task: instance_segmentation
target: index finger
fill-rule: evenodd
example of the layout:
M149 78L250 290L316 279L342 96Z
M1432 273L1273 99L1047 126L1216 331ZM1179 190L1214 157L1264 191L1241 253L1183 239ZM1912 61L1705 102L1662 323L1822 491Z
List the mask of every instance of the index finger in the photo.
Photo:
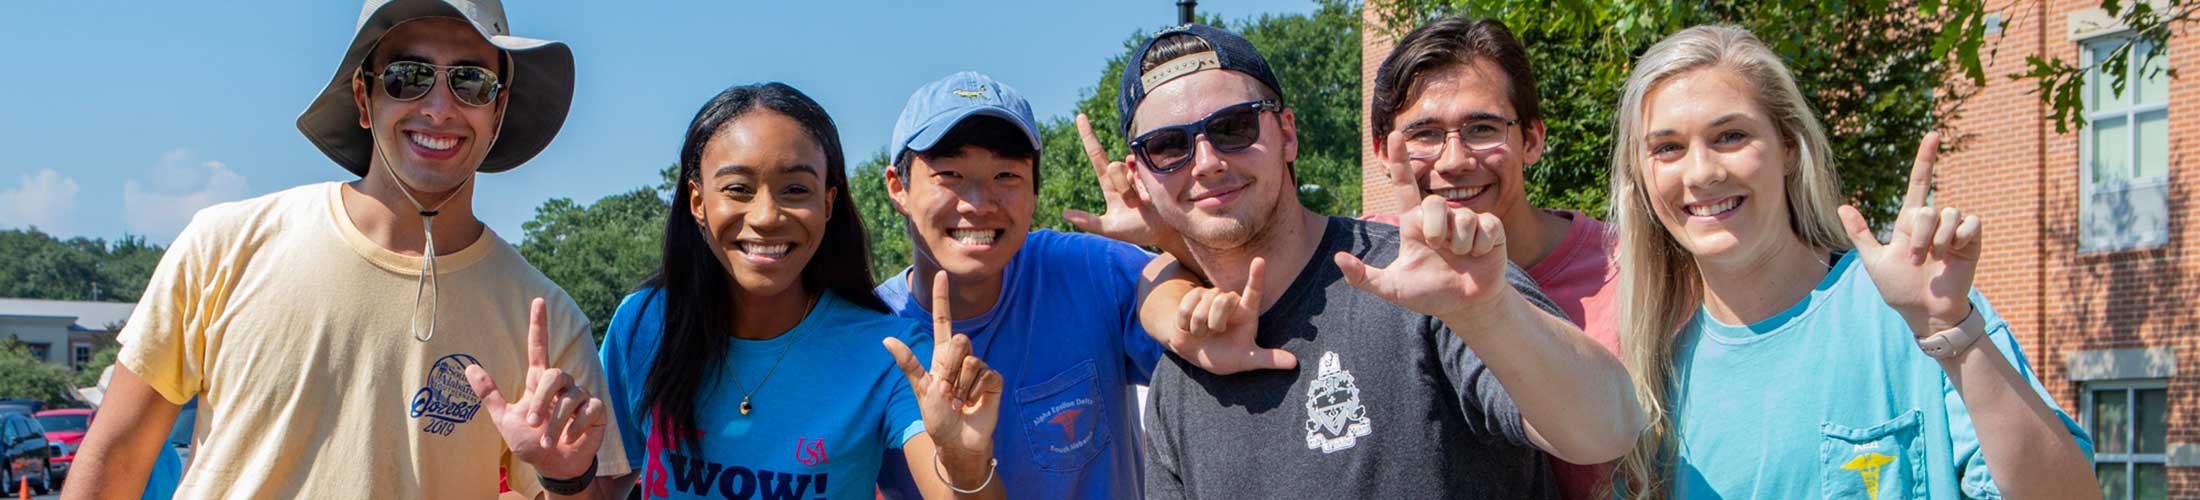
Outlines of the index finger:
M1931 188L1932 174L1937 159L1940 137L1938 131L1927 134L1921 141L1914 160L1902 206L1905 208L1924 207Z
M1242 306L1257 315L1263 303L1264 298L1262 294L1265 264L1262 257L1254 257L1248 267L1248 277L1240 296Z
M935 273L933 277L931 292L933 335L935 346L953 334L952 321L948 288L948 274L943 270Z
M1395 130L1388 134L1384 148L1386 152L1384 163L1393 186L1411 189L1418 194L1419 187L1413 175L1409 159L1403 144L1404 140L1403 131Z
M1087 116L1083 113L1078 113L1076 121L1077 129L1081 138L1084 150L1092 167L1097 174L1103 176L1107 173L1102 171L1110 162L1104 147L1094 131Z
M530 310L528 346L528 358L529 366L533 368L543 368L548 366L548 358L546 308L545 299L538 297L533 299Z

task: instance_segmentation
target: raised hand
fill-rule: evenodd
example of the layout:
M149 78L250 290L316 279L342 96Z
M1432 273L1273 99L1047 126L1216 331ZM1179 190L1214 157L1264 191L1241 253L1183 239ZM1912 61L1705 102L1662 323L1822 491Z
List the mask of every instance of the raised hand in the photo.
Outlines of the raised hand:
M888 337L881 342L891 352L918 399L927 433L942 452L964 459L973 459L975 455L991 456L993 431L996 427L1003 385L1003 379L982 360L972 354L970 338L952 331L947 274L943 271L934 274L932 292L933 341L932 366L929 372L916 360L909 347L896 338Z
M1261 369L1290 369L1296 366L1296 357L1286 350L1262 348L1254 344L1264 297L1264 259L1256 257L1249 264L1247 280L1242 291L1225 291L1212 288L1196 288L1187 292L1181 300L1177 316L1177 331L1160 340L1163 345L1196 366L1216 374L1228 374Z
M1506 257L1503 225L1494 214L1479 213L1467 208L1449 208L1441 196L1425 195L1417 208L1400 213L1398 257L1386 268L1374 268L1349 253L1340 252L1333 257L1350 284L1416 312L1440 318L1493 303L1509 285L1505 280ZM1404 162L1387 162L1392 188L1417 190L1414 179ZM1389 158L1405 158L1401 133L1393 131L1388 140Z
M1077 209L1064 210L1062 217L1080 230L1127 243L1144 246L1158 246L1167 230L1133 187L1129 169L1124 161L1110 160L1106 151L1085 115L1079 113L1076 123L1088 161L1100 183L1106 206L1105 213L1097 216Z
M1957 325L1972 312L1968 299L1981 255L1981 220L1954 208L1927 205L1940 136L1932 132L1920 143L1903 203L1886 243L1880 243L1862 215L1850 205L1839 207L1839 215L1860 259L1888 305L1904 316L1917 336L1926 336Z
M530 464L545 478L573 478L588 472L605 434L609 411L603 401L591 395L560 369L549 367L545 300L539 297L532 300L529 323L526 378L520 399L510 402L487 372L479 365L467 366L466 374L473 390L480 398L482 407L516 459Z

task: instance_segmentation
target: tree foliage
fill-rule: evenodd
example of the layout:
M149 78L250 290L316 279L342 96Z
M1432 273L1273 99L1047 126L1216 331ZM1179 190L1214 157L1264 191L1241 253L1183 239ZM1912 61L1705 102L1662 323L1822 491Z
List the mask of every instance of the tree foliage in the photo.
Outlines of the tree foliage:
M669 167L661 172L665 183L605 197L585 207L567 198L553 198L537 208L535 217L522 226L526 236L517 251L572 297L591 321L590 329L600 343L619 301L659 266L666 211L670 208L671 182L677 167Z
M34 228L19 230L0 230L0 254L8 257L0 260L0 297L64 300L135 301L143 291L149 278L164 252L162 247L148 243L143 237L127 235L111 242L101 239L74 238L62 240Z
M1541 162L1529 168L1527 189L1533 204L1602 214L1607 207L1612 125L1622 89L1635 58L1664 36L1690 26L1709 23L1735 24L1751 30L1784 58L1830 133L1836 165L1857 207L1876 220L1892 219L1919 139L1959 114L1969 93L1951 81L1966 72L1961 61L1945 57L1939 46L1972 47L1939 29L1949 21L1933 0L1846 2L1787 0L1760 2L1656 2L1644 0L1570 0L1553 3L1511 0L1407 0L1383 3L1378 15L1398 35L1439 15L1462 15L1502 19L1521 39L1535 68L1548 122L1548 146ZM1961 146L1961 138L1944 143L1948 149Z
M0 341L0 398L23 398L43 401L48 408L81 406L80 398L75 393L74 374L64 367L44 362L32 356L27 347L17 341L11 339Z
M1228 28L1246 37L1262 52L1283 85L1284 104L1293 110L1299 130L1300 156L1295 165L1302 205L1326 214L1356 216L1360 207L1360 11L1358 5L1338 0L1322 0L1311 14L1268 15L1231 22L1208 15L1201 22ZM1094 86L1084 90L1072 113L1041 119L1040 191L1033 219L1034 229L1075 230L1059 215L1068 208L1100 213L1105 204L1074 124L1075 113L1085 113L1112 158L1122 158L1127 151L1116 106L1120 75L1129 55L1151 37L1143 30L1126 37L1122 52L1100 65ZM854 168L851 177L872 248L873 273L885 278L910 265L910 244L903 219L885 195L883 169L889 167L888 153L882 150Z

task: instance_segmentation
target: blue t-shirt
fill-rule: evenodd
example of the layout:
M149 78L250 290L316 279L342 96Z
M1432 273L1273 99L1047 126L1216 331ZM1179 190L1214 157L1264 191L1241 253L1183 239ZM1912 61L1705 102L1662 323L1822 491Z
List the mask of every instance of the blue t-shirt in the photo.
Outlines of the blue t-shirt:
M607 378L608 397L630 462L644 473L638 486L644 498L781 498L858 500L874 498L873 485L887 452L924 430L920 411L908 382L880 341L889 336L901 339L928 365L932 341L920 324L850 303L828 292L795 328L770 340L746 340L727 336L727 360L696 403L700 450L682 449L678 441L654 432L648 413L638 406L663 333L664 295L655 288L628 295L615 312L600 354ZM744 391L753 389L751 414L742 415L738 410ZM785 358L766 381L765 374L785 349Z
M954 322L955 331L970 336L975 354L1001 373L1005 383L999 425L994 433L998 481L1006 486L1008 498L1141 498L1142 473L1135 385L1147 384L1162 348L1141 327L1136 315L1138 276L1152 256L1130 245L1090 235L1034 230L1004 270L1002 290L994 306L981 316ZM906 269L877 288L878 294L902 317L930 321L930 297L913 297L908 282L910 271ZM891 460L879 484L888 498L919 498L907 468Z
M1674 408L1679 436L1673 498L1855 498L2000 498L1965 405L1938 362L1920 350L1906 321L1885 302L1854 252L1847 252L1803 301L1770 318L1747 326L1725 325L1700 310L1681 332L1675 356ZM2050 407L2056 406L2033 373L2004 321L1975 290L1971 295L1991 340ZM2058 407L2057 415L2089 456L2092 448L2090 437Z

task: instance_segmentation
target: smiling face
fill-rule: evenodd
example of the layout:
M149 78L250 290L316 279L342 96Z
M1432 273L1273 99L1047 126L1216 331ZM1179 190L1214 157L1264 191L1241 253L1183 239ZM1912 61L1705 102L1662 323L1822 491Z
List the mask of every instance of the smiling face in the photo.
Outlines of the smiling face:
M1417 133L1449 144L1437 158L1409 161L1418 190L1408 207L1429 193L1443 196L1451 207L1464 207L1510 219L1532 209L1526 200L1523 169L1539 160L1543 145L1542 124L1518 123L1507 126L1503 121L1520 119L1506 91L1512 83L1503 70L1488 58L1478 58L1470 65L1451 65L1423 72L1414 88L1405 97L1406 106L1393 117L1391 126L1410 142ZM1459 131L1463 125L1470 134L1478 128L1496 127L1504 139L1497 147L1484 151L1468 151L1463 137L1446 136L1446 131ZM1377 152L1387 156L1387 148Z
M1643 105L1643 156L1639 164L1653 214L1674 239L1700 261L1754 262L1764 260L1781 245L1801 243L1790 222L1786 188L1787 166L1795 163L1794 150L1759 102L1747 79L1727 68L1711 67L1679 74L1646 92Z
M360 126L370 129L376 147L372 154L379 159L370 168L392 167L413 188L428 192L442 192L454 189L472 176L492 148L506 93L499 93L495 102L479 107L460 102L450 89L448 76L440 76L428 93L414 101L397 101L383 88L380 77L367 76L353 79L354 104L360 108ZM501 75L508 72L500 63L501 53L466 22L452 17L419 18L396 25L382 36L375 51L367 59L367 72L380 73L391 61L411 61L448 66L478 66Z
M831 214L836 188L826 186L826 153L794 118L761 107L725 124L702 149L699 178L687 202L692 214L705 231L711 250L733 279L738 293L756 296L772 296L790 291L800 292L801 272L816 253Z
M1193 157L1182 169L1157 175L1134 154L1128 156L1141 194L1152 203L1158 216L1189 241L1208 248L1233 249L1255 241L1281 220L1281 211L1297 207L1296 190L1287 165L1296 159L1296 133L1293 114L1287 109L1280 112L1261 112L1259 138L1250 146L1232 153L1221 153L1203 136L1197 140ZM1157 128L1196 122L1225 107L1266 98L1258 79L1238 72L1225 70L1204 70L1172 80L1152 90L1137 108L1132 129L1133 137Z
M930 154L909 153L908 179L886 178L888 191L898 211L908 217L911 236L917 243L916 250L956 277L991 277L1003 271L1028 236L1037 197L1031 183L1035 159L1005 157L983 147L966 145L953 152Z

